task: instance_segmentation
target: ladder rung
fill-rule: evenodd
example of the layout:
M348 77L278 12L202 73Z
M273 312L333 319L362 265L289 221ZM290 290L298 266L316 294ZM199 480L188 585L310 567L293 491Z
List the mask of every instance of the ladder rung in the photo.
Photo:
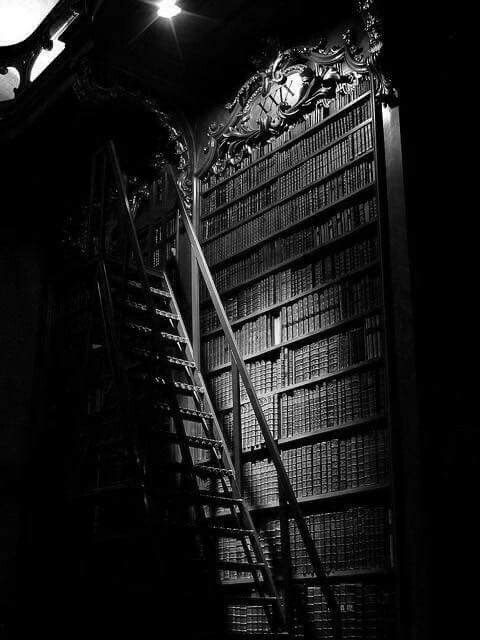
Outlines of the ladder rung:
M260 640L263 638L269 638L273 640L277 638L289 638L290 634L287 632L251 632L231 631L227 632L225 638L239 639L248 640Z
M213 419L213 415L207 412L189 408L180 408L179 410L182 417L192 421L198 421L209 420ZM167 413L173 413L173 409L166 403L160 402L162 403L156 403L155 407L158 409Z
M132 347L127 350L139 357L143 358L147 360L158 361L165 359L171 364L175 366L176 365L182 367L196 368L196 362L188 360L174 357L175 356L165 356L159 352L155 352L151 350L145 349L138 347Z
M169 432L157 432L161 435L167 439L176 442L181 442L184 440L186 440L190 446L193 446L204 449L209 449L214 446L222 447L223 445L222 441L200 436L192 436L188 435L184 437L177 433Z
M131 309L144 313L148 312L148 308L146 304L132 300L128 299L123 303ZM155 308L155 315L163 317L173 320L178 321L179 319L177 315L173 313L161 309Z
M128 321L126 322L125 323L125 327L129 329L131 329L137 332L137 333L141 333L146 335L150 335L152 333L152 329L151 328L141 324L129 321Z
M229 495L211 494L213 493L199 491L194 493L189 491L155 491L155 495L166 499L167 500L181 500L191 504L211 504L229 506L241 505L242 499L238 498L234 498Z
M224 598L228 598L228 600L234 600L235 602L249 604L260 604L262 605L276 602L277 598L273 596L244 596L246 595L236 593L232 590L223 594Z
M206 531L220 537L234 538L238 538L251 537L255 533L254 530L222 527L209 527L205 527Z
M196 368L196 363L192 361L182 359L171 356L167 356L167 359L170 364L177 365L185 367L194 368Z
M204 475L209 476L226 476L233 477L234 474L232 470L202 465L196 465L192 466L188 464L180 462L174 462L163 465L158 471L185 472L195 473L195 474L200 476Z
M261 570L265 568L265 563L254 562L250 563L249 562L245 562L223 561L221 560L217 562L217 567L220 569L227 570L250 571Z
M150 293L157 296L162 297L171 298L169 291L160 289L156 287L150 286ZM132 280L128 280L126 285L131 288L140 289L144 289L141 283L137 281Z
M194 385L177 381L168 381L164 378L156 376L153 380L154 384L165 385L172 383L175 388L179 390L186 391L193 393L196 392L200 393L204 393L204 388ZM141 376L144 378L147 376Z
M181 336L175 334L171 334L166 332L160 332L160 336L165 340L178 342L181 343L188 343L187 339Z

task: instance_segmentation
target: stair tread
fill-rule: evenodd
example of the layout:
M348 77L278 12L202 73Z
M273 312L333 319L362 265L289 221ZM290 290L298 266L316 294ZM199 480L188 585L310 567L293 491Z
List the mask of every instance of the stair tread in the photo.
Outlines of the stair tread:
M200 436L196 436L188 435L184 437L176 433L170 432L157 432L166 439L178 442L182 442L184 438L189 443L196 446L203 448L209 448L215 446L222 447L224 442L206 437Z
M149 310L146 304L133 300L127 299L121 303L125 306L138 312L147 313ZM178 315L169 311L164 310L156 308L154 310L157 316L163 317L177 321L179 320Z
M172 462L161 466L159 470L184 472L192 472L198 475L210 475L219 476L223 475L233 477L234 474L232 470L219 467L213 467L206 465L191 465L181 462Z
M261 562L254 562L250 563L248 562L224 561L220 560L217 562L217 566L222 569L227 569L243 571L251 571L256 569L260 570L265 568L265 564Z
M213 415L211 413L195 409L187 408L180 408L180 413L187 418L198 420L209 420L213 419ZM173 409L166 403L157 403L156 408L169 413L173 413Z

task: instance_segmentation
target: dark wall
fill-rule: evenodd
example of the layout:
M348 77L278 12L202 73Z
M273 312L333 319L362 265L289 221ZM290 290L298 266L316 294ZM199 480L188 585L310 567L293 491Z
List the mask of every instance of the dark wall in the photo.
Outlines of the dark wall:
M420 406L420 433L423 494L419 499L423 512L411 515L422 520L423 531L422 550L428 562L428 578L423 590L430 603L431 637L461 637L473 629L473 591L466 585L475 574L476 537L473 523L480 440L476 426L476 384L474 348L476 328L475 307L476 235L473 231L473 202L468 174L471 163L471 114L466 89L469 75L464 27L467 18L460 3L447 13L410 2L390 6L387 16L387 36L395 77L400 89L400 102L416 336L418 386Z
M1 622L12 614L16 602L17 578L16 572L18 551L22 533L25 529L25 494L28 489L25 484L32 434L35 361L39 336L39 323L42 301L42 275L44 262L37 224L22 206L21 185L15 181L7 181L2 192L2 201L0 225L0 350L1 356L0 379L0 606Z

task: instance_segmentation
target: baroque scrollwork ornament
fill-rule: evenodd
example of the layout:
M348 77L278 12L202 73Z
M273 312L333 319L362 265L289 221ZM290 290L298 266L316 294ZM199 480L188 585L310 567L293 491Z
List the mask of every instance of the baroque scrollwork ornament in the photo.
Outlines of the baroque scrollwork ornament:
M374 78L377 98L385 102L391 103L398 97L383 63L383 27L381 19L372 0L358 0L357 5L363 20L369 43L369 50L366 55L355 41L351 27L342 34L344 45L327 48L325 37L314 46L291 48L278 54L275 60L264 70L257 71L243 84L233 100L225 105L226 113L225 122L212 122L207 131L208 145L204 147L204 159L198 174L201 178L209 171L220 175L230 166L236 166L257 147L265 144L286 131L319 105L327 107L337 95L353 91L361 77L371 73Z
M362 20L364 28L368 38L369 46L369 50L366 57L366 61L374 76L376 85L376 95L383 103L391 106L397 103L398 99L398 93L393 84L393 81L385 63L384 48L384 33L383 20L376 4L375 0L356 0L356 4L357 10Z
M167 163L171 163L176 169L177 181L186 210L191 214L193 201L192 162L190 151L185 136L179 127L174 125L170 116L161 110L155 101L145 96L116 85L107 87L101 86L95 79L90 63L85 59L81 64L74 80L73 87L78 99L91 105L113 104L120 102L136 105L153 116L159 129L165 132L167 144L160 149L154 149L148 161L149 168L157 172L163 169ZM128 184L129 199L134 212L150 195L151 185L131 175Z
M275 60L263 71L259 71L249 78L240 89L232 102L225 105L229 115L226 123L213 122L208 129L209 145L203 150L207 157L199 173L200 177L209 169L218 174L223 173L228 166L237 165L257 147L285 132L319 105L327 107L338 94L351 92L358 83L359 78L368 71L364 59L357 55L353 56L345 46L326 49L326 42L323 38L316 46L291 48L278 54Z

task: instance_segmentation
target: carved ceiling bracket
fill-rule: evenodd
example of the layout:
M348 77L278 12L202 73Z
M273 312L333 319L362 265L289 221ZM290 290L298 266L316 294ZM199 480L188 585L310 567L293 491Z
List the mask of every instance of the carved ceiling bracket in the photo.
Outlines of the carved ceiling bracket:
M148 168L158 172L168 163L172 164L176 170L177 180L186 210L191 214L193 199L193 188L192 173L193 169L192 156L188 146L186 137L180 128L175 125L172 118L160 109L155 101L139 93L131 91L117 85L105 88L96 81L90 62L84 58L74 79L73 88L78 99L82 102L98 107L119 104L123 103L138 106L139 110L149 113L154 117L155 125L166 134L167 144L160 149L153 150L148 161ZM151 186L137 176L131 174L128 178L129 197L133 211L146 199L150 196Z

